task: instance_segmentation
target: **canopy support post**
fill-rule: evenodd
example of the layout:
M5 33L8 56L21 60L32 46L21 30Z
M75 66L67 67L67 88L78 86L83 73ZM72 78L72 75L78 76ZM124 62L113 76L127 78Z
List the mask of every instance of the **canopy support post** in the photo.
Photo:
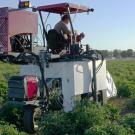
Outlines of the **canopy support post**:
M47 41L47 32L45 28L42 15L41 11L39 11L39 13L42 25L43 29L43 35L44 35L45 35ZM44 36L43 37L43 42L45 48L45 40Z
M70 9L68 5L67 11L69 18L71 29L73 35L74 41L73 39L71 44L74 43L75 43L75 35L73 25L70 14Z

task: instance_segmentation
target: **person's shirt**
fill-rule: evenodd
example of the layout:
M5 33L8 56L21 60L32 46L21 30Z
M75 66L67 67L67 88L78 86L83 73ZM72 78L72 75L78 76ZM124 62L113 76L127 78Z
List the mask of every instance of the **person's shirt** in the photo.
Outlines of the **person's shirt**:
M71 32L70 31L66 25L63 21L61 21L57 23L54 28L58 33L65 35L66 33L68 36Z

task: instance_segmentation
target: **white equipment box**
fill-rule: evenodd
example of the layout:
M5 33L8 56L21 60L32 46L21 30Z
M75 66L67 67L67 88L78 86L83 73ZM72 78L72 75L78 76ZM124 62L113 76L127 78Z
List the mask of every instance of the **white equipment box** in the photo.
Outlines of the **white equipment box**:
M60 78L62 81L62 92L64 99L63 108L64 106L64 111L66 111L67 112L72 110L74 106L74 97L78 95L87 93L92 92L91 86L92 82L93 73L92 68L92 61L71 61L69 62L57 62L49 63L49 67L47 69L45 65L44 67L45 75L46 80L48 78ZM106 61L104 61L102 66L98 73L97 74L97 91L104 90L108 89L107 88L106 79ZM22 65L21 68L20 75L28 75L41 76L41 74L38 66L34 65ZM102 62L99 60L95 62L97 67Z

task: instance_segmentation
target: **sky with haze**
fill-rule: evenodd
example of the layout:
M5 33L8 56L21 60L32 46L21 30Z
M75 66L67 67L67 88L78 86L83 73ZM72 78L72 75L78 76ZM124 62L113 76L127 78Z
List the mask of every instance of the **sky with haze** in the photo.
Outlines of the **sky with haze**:
M49 4L58 3L68 2L80 4L85 5L91 7L95 9L94 13L90 13L88 16L86 13L80 14L77 15L74 24L75 29L79 31L80 32L84 32L86 36L84 40L83 39L83 43L90 44L90 46L96 49L110 49L108 50L117 49L126 49L130 48L135 49L135 0L63 0L30 0L33 6L45 5ZM0 7L12 7L16 8L18 4L18 0L0 0ZM51 24L52 28L56 22L57 23L60 18L59 16L55 15L51 15L47 23Z

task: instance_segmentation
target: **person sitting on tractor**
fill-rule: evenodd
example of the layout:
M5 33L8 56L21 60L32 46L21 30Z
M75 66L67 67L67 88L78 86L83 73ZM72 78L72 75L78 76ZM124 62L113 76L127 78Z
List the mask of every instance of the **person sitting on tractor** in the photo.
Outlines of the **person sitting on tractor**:
M70 43L71 41L72 32L68 29L67 25L69 24L69 16L68 15L64 15L61 19L61 21L56 24L54 28L58 33L63 35L66 40ZM84 33L81 33L79 36L76 32L75 37L76 35L76 42L80 42L84 37L85 36Z
M47 39L48 43L48 48L51 49L52 53L56 53L56 54L61 52L63 50L68 50L69 46L68 37L69 34L70 36L71 32L68 28L67 26L69 22L69 16L67 15L62 15L64 16L60 19L62 20L60 21L55 25L54 29L52 29L48 31Z
M62 15L61 21L60 21L56 24L54 28L58 33L63 35L65 38L65 39L69 39L68 38L67 36L71 34L71 32L68 28L67 26L69 23L69 16L68 15L64 15L63 17Z
M78 36L76 32L76 36L75 34L76 38L73 37L75 36L73 36L71 31L69 30L67 25L68 25L70 21L69 19L70 19L68 15L63 15L61 19L61 21L60 21L55 25L54 29L49 30L48 33L48 48L51 49L52 53L59 53L63 50L67 50L68 53L69 49L70 44L71 46L71 41L74 41L74 43L79 42L84 38L84 34L82 33L79 35Z

